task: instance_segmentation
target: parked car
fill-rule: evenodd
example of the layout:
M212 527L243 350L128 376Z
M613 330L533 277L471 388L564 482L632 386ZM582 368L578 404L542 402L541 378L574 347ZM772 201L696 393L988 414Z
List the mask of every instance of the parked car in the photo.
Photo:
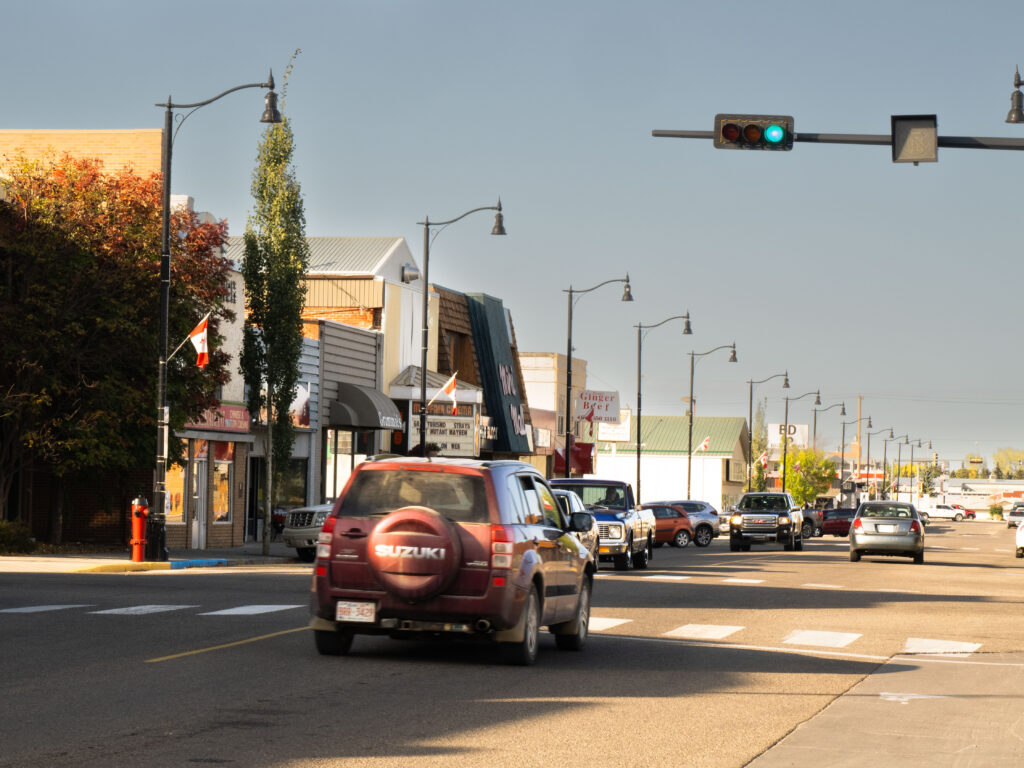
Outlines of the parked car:
M1024 526L1018 526L1015 535L1016 557L1019 558L1024 558Z
M537 659L540 626L548 626L561 650L582 650L588 635L594 563L590 551L572 534L588 531L593 523L589 514L564 515L546 480L533 466L519 461L389 457L360 463L321 529L314 572L311 625L317 650L324 655L347 655L357 634L428 638L446 636L494 641L507 661L527 666Z
M948 519L957 522L964 520L966 516L963 510L948 504L935 504L935 505L923 508L917 510L919 515L925 522L932 518L941 519Z
M730 551L749 551L752 544L780 542L787 551L801 551L803 547L803 513L790 494L775 492L754 492L744 494L737 506L736 513L730 518Z
M1008 528L1012 528L1017 527L1024 518L1024 503L1020 502L1016 502L1013 507L1006 516Z
M823 535L824 509L811 507L808 507L803 510L804 520L801 531L803 538L819 537Z
M858 508L850 529L850 544L849 557L852 562L858 562L863 555L879 555L912 557L915 564L922 564L924 560L925 530L918 512L911 503L891 501L872 501L862 503Z
M588 511L592 512L597 520L600 534L600 555L602 559L612 561L616 570L645 569L652 557L655 537L655 520L652 511L636 507L630 483L617 480L568 478L560 478L551 480L552 487L575 491L579 495Z
M688 513L693 530L693 542L696 546L701 548L709 546L714 539L720 535L720 521L718 511L710 503L694 500L651 501L649 505L664 505L680 507Z
M653 511L656 523L655 543L657 547L667 543L680 548L686 547L693 540L694 529L687 511L680 506L663 504L646 504L642 507Z
M587 511L581 499L575 492L562 489L553 489L553 493L567 519L571 518L572 514L583 513L590 517L591 523L589 530L573 533L592 554L595 566L595 571L598 570L599 556L599 529L596 519L591 513Z
M974 510L968 509L962 505L958 504L950 504L950 506L961 511L966 519L970 519L972 520L976 519L976 514Z
M315 559L317 542L322 525L333 507L333 502L309 507L303 507L290 510L287 514L282 533L283 542L288 546L296 548L298 558L304 562L311 562Z
M823 534L828 534L838 537L843 537L848 536L851 523L856 513L856 509L849 508L824 509L823 529Z

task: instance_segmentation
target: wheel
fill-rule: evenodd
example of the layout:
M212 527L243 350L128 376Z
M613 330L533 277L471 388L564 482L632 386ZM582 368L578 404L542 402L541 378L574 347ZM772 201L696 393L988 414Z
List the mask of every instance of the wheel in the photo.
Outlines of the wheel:
M1017 548L1016 553L1016 557L1019 558L1024 558L1024 548Z
M814 535L814 529L813 524L808 521L805 521L802 526L801 531L801 538L812 538Z
M536 587L532 587L528 593L524 607L524 635L521 641L502 644L501 649L502 656L507 663L523 666L528 666L534 664L537 658L539 642L540 603Z
M913 562L916 564L924 564L924 552L920 552L913 555Z
M957 513L954 517L954 521L957 522L961 522L963 519L963 515L959 513Z
M685 548L689 543L691 539L689 532L683 529L677 531L673 539L673 545L679 548Z
M742 544L741 547L741 551L746 552L752 551L751 550L751 545L749 544Z
M349 654L354 636L351 630L345 629L332 630L314 630L314 636L316 648L321 655L341 656Z
M316 547L301 547L297 549L297 556L300 561L309 563L314 561L316 556Z
M784 544L784 551L793 551L795 548L795 541L796 543L795 534L792 531L788 539Z
M566 625L557 628L566 630L566 634L555 634L556 646L562 650L578 651L583 650L588 634L590 611L590 599L591 583L589 578L584 578L582 585L575 618Z
M628 570L633 566L632 537L627 542L626 548L624 553L614 556L613 561L615 570Z
M732 541L731 539L729 546L731 552L737 552L741 550L741 544L737 541Z
M824 533L823 529L821 528L816 528L813 535L816 537L823 537Z
M643 549L638 553L633 556L633 567L636 569L646 569L653 556L653 547L650 539L648 539Z
M803 536L794 542L794 547L793 547L795 551L803 551Z
M849 558L851 562L859 562L861 558L861 554L856 550L851 549L849 553Z
M693 540L695 545L702 548L709 546L714 537L713 532L709 526L705 525L701 525L697 529L694 534Z

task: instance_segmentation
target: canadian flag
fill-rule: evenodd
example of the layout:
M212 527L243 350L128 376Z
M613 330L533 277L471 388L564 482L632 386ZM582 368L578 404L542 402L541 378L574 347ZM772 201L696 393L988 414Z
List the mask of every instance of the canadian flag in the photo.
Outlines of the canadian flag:
M457 410L456 389L456 374L453 374L443 387L442 390L445 394L449 396L452 402L452 407L451 412L453 416L456 415Z
M761 464L763 468L767 468L768 462L768 455L767 451L763 451L757 459Z
M208 322L210 313L207 313L195 328L190 332L189 337L198 354L197 361L197 366L202 369L207 365L209 360L208 349Z
M705 437L705 438L698 447L697 450L702 452L708 450L710 442L710 435Z

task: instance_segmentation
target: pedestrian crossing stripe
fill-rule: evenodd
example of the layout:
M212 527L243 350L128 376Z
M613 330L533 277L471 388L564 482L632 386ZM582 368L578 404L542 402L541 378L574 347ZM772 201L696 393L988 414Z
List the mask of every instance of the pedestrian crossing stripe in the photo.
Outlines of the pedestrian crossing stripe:
M75 608L79 608L92 607L92 604L64 604L60 605L51 605L29 606L14 608L0 609L0 613L37 613L70 609Z
M253 615L263 614L300 608L307 608L308 606L300 604L288 604L286 605L249 605L197 614L203 616L222 616Z
M201 607L198 605L162 605L154 604L152 605L142 605L96 611L92 611L89 613L100 615L142 615L181 610Z
M759 584L764 583L764 579L754 579L732 578L727 578L722 580L726 583L743 584Z
M688 624L664 633L665 636L687 639L712 640L721 640L745 628L742 626L720 625Z
M795 630L781 641L785 644L813 646L817 647L844 648L862 636L861 634L823 631L803 630Z
M633 620L627 619L603 618L591 616L588 626L588 631L603 631L624 624L631 622Z
M655 575L647 575L641 578L648 580L655 580L678 581L686 580L692 578L691 576L685 575L653 574Z
M958 657L966 657L980 648L981 644L965 642L922 638L908 638L902 653L910 654L944 655Z

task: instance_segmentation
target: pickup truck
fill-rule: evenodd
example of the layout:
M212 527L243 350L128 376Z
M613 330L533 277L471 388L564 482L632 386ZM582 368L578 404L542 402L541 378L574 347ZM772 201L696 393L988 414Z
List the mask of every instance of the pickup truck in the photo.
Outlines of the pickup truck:
M570 478L557 478L549 481L553 488L573 491L582 499L585 506L594 516L598 524L599 534L599 556L601 560L611 560L616 570L645 569L653 555L656 530L655 518L652 510L638 508L635 503L631 486L628 482L613 480Z
M782 543L786 551L801 551L803 547L803 513L790 494L777 492L751 492L742 497L730 519L730 551L749 551L752 543Z

